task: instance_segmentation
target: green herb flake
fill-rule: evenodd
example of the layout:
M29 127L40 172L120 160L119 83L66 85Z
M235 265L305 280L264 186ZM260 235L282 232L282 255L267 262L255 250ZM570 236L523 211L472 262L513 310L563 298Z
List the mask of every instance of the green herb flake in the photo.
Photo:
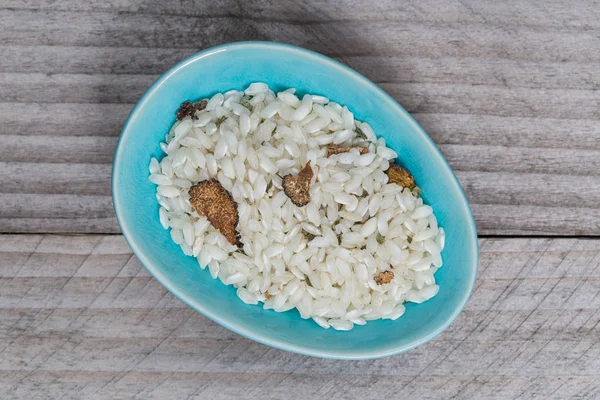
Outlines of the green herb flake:
M313 234L305 231L303 231L303 233L305 237L308 241L311 241L317 236Z
M250 99L247 97L245 96L241 98L239 104L243 106L249 110L249 111L253 109L253 107L251 103L250 104Z
M367 138L366 134L363 132L361 128L357 126L355 130L356 132L356 136L361 139L366 140Z
M382 236L379 232L376 237L377 242L380 244L384 244L385 240L385 238L386 237Z

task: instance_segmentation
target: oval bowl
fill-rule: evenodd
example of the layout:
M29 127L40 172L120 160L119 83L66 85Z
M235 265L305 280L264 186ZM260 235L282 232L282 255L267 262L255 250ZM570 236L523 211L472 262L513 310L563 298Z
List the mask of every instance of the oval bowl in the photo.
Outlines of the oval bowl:
M387 356L408 350L426 342L442 332L459 314L472 291L477 271L478 245L474 221L465 196L454 174L436 146L424 131L406 111L378 86L348 67L320 54L293 46L268 42L239 42L207 49L179 63L159 78L136 104L123 128L115 153L112 178L112 192L116 215L124 236L135 254L152 275L173 294L190 306L228 329L253 340L276 348L312 356L340 359L365 359ZM183 101L204 98L233 89L241 90L256 81L266 82L275 91L293 87L300 93L320 94L348 107L358 119L369 123L377 135L385 138L388 145L398 153L400 163L412 173L422 190L424 201L432 206L439 222L446 232L446 245L442 254L444 265L435 275L441 290L434 298L421 304L407 304L406 313L396 321L375 320L346 332L322 329L311 320L302 320L296 310L280 313L243 303L236 295L235 289L211 278L208 270L201 270L195 258L185 256L160 224L154 184L149 181L148 165L151 157L161 158L160 143L175 121L176 110Z

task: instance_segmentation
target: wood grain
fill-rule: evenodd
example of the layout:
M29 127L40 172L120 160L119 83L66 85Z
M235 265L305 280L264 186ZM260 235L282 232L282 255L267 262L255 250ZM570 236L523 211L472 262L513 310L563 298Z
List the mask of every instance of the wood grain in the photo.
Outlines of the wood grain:
M434 398L479 399L505 398L592 399L599 395L600 344L600 240L562 239L480 239L480 271L472 297L458 319L438 338L405 354L377 360L342 362L291 354L254 343L223 328L182 304L151 278L130 251L122 236L0 235L0 247L0 387L4 400L45 395L49 398L97 399L112 398L233 398L260 397L270 399L306 397L310 399L331 398L381 398L394 397L426 399Z
M199 1L192 6L164 5L159 2L122 2L108 5L98 2L61 1L28 3L8 2L0 12L6 32L12 32L1 48L0 83L2 103L0 111L8 123L1 129L7 143L1 154L1 161L12 164L3 175L3 193L76 195L75 201L98 201L85 195L108 195L106 168L98 167L95 180L93 169L72 163L110 163L114 143L103 136L115 136L131 105L162 70L215 38L220 41L254 37L268 38L276 31L280 41L293 36L293 42L333 55L380 83L423 123L435 139L443 135L456 145L445 147L443 138L438 141L455 170L496 174L499 186L473 181L473 173L466 181L468 197L482 210L505 203L508 193L523 205L534 207L562 207L576 198L588 199L571 210L585 210L598 201L597 193L580 192L582 186L597 186L598 86L597 43L575 52L570 40L583 44L594 26L585 10L594 10L591 3L569 11L560 22L547 17L553 12L534 3L515 2L520 16L476 2L450 3L432 14L424 13L412 4L399 9L382 3L376 10L359 6L350 13L343 7L335 7L322 2L301 6L286 3L257 12L251 3L242 9L227 3L209 10ZM511 173L539 174L559 185L547 188L541 183L535 187L549 193L543 202L531 195L532 189L510 189ZM556 221L535 232L565 234L580 232L597 235L595 220L578 227ZM498 30L493 40L503 42L483 54L468 37L477 33L479 42ZM72 231L69 214L43 224L51 231ZM492 215L476 215L481 233L500 232ZM36 215L19 228L20 211L14 208L10 226L3 224L3 231L26 230ZM369 39L382 35L347 35L351 25L355 32L392 32L374 46ZM456 132L474 125L480 134L468 144ZM587 185L570 186L571 175L589 175ZM519 30L519 46L505 47L515 38L502 25ZM531 220L506 228L506 232L523 232ZM56 163L47 172L36 173L35 163ZM78 24L66 25L61 21L70 14L76 14ZM50 139L55 136L91 136L70 141ZM428 39L424 46L404 47L415 42L417 36ZM463 118L462 124L452 124L463 115L477 118L481 124L473 124L469 118ZM550 191L568 190L567 197L557 199ZM546 35L545 48L538 46L537 35ZM496 132L481 132L493 120ZM203 29L190 25L199 21L188 16L201 17ZM194 38L192 48L186 48L184 38ZM32 121L23 122L22 113L32 114ZM207 38L202 34L213 27L216 33ZM455 43L450 36L459 33L464 38ZM13 171L20 171L22 180L11 178ZM531 133L530 128L541 132L538 123L549 132ZM76 117L83 112L90 117L84 121ZM45 24L33 24L43 14ZM402 29L388 28L402 21ZM485 187L483 194L470 188ZM548 51L553 46L568 51ZM52 215L51 208L38 214ZM156 35L167 28L169 35ZM22 135L35 135L28 141ZM572 140L571 133L582 140ZM326 44L324 37L335 41Z
M271 3L266 8L264 2L253 0L243 2L227 0L214 4L198 0L166 4L159 0L130 0L109 3L97 0L82 2L78 0L44 0L33 2L18 0L6 0L3 4L4 8L36 11L47 10L74 11L98 11L124 13L184 15L188 16L225 15L250 18L276 19L283 21L306 23L314 21L383 19L396 21L413 20L424 22L471 23L485 23L493 25L506 25L590 29L596 27L597 4L594 0L580 1L576 7L566 7L560 2L549 2L537 0L511 0L509 8L492 0L450 0L441 4L434 0L426 0L417 4L408 2L401 5L389 2L380 2L373 4L354 2L348 7L325 0L314 0L302 3L286 1Z
M334 56L365 55L388 55L392 49L397 53L415 56L435 55L483 58L493 53L495 57L525 60L595 62L600 59L600 45L593 30L515 26L501 26L489 24L457 24L445 22L396 21L378 20L291 22L258 18L219 16L205 16L194 18L184 15L150 15L131 13L43 11L43 23L37 23L42 13L35 10L0 10L0 22L4 28L0 35L0 42L11 45L111 46L120 47L201 48L230 41L249 40L277 40L304 46ZM76 18L77 24L64 24L65 19Z
M113 2L66 0L21 1L7 0L0 5L0 136L4 144L0 150L0 199L6 204L0 211L0 232L118 232L110 199L110 164L119 131L134 103L152 82L171 65L205 47L234 40L276 40L300 45L332 56L363 73L396 98L427 130L452 166L469 197L480 234L600 235L600 160L600 74L599 9L596 1L578 2L576 7L539 1L512 0L509 6L481 0L433 2L332 3L321 0L302 2L225 1L217 5L201 1L171 2L128 0Z

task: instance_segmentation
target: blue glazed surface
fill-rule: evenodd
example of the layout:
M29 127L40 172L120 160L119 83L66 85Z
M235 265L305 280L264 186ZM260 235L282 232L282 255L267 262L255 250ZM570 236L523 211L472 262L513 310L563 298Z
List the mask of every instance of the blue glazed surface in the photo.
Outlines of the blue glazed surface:
M124 127L115 153L112 181L114 207L120 226L132 250L154 277L181 300L218 323L246 337L274 347L303 354L338 359L363 359L387 356L408 350L428 341L445 329L462 310L472 290L476 275L478 258L477 238L473 218L463 192L448 164L432 141L407 112L377 86L355 71L322 55L293 46L266 42L241 42L207 49L178 64L158 79L136 105ZM296 310L280 313L245 304L237 298L234 288L211 278L208 270L200 270L195 258L185 256L159 223L155 187L148 179L148 166L151 156L162 158L159 145L175 120L176 110L183 101L209 97L215 93L244 88L254 81L266 81L275 91L295 86L300 93L320 94L349 107L357 119L365 121L399 154L400 163L412 173L423 192L423 199L432 206L440 224L446 231L446 247L442 254L444 265L435 275L441 290L433 299L421 304L407 304L405 315L394 321L371 321L348 332L324 330L310 320L302 320Z

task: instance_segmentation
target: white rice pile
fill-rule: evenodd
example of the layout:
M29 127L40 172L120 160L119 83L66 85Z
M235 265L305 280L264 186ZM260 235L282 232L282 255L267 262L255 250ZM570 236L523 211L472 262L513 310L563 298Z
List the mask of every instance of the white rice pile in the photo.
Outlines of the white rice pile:
M150 180L158 185L156 198L160 204L160 222L186 255L196 257L202 269L208 267L212 277L235 287L241 300L249 304L263 303L264 308L281 312L296 308L303 319L311 318L322 327L346 331L374 319L397 319L405 312L404 302L421 303L439 292L433 275L442 264L441 251L444 246L444 230L439 228L431 207L424 204L418 193L389 182L385 172L397 155L366 123L355 120L349 109L318 95L296 96L294 88L276 94L263 83L253 83L244 92L235 90L213 96L203 110L174 124L161 147L166 154L160 162L153 158L150 164ZM237 228L244 248L239 249L231 243L189 204L189 188L197 183L215 177L232 196L238 207L239 221ZM296 207L282 189L282 176L297 174L309 160L314 173L310 192L312 200L304 207ZM327 158L327 144L368 146L369 152L362 155L356 149ZM377 284L374 277L385 271L393 271L393 280L386 284Z

